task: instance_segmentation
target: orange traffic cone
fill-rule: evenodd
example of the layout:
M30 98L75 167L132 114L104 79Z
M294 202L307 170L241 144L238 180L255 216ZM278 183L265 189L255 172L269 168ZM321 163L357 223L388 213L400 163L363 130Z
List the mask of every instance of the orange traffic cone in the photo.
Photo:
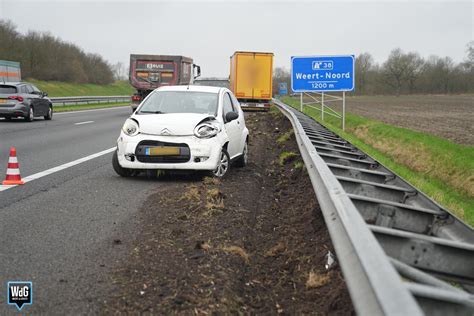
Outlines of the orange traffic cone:
M23 182L20 175L19 165L16 154L16 150L13 146L10 150L10 155L7 167L6 178L2 183L4 185L20 185L24 184L24 180Z

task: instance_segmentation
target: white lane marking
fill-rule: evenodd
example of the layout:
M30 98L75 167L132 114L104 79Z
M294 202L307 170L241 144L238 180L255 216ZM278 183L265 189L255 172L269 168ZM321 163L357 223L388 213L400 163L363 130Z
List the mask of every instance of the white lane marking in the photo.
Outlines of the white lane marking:
M86 121L82 122L74 123L74 125L82 125L87 124L94 123L94 121Z
M113 110L122 109L126 109L130 110L129 106L125 105L127 106L112 107L108 108L94 109L85 110L73 111L55 112L54 111L54 116L68 114L72 114L88 112L102 111Z
M63 170L74 166L82 163L96 158L112 152L116 150L116 146L111 148L107 149L97 153L87 156L59 166L28 176L22 179L26 183L43 177ZM0 185L0 192L18 186L16 185Z

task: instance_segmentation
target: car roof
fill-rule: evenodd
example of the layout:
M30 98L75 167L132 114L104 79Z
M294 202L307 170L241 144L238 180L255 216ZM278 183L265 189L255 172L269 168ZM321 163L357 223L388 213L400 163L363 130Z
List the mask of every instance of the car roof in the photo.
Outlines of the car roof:
M156 89L158 91L186 91L203 92L218 93L225 88L220 87L210 86L190 85L177 85L175 86L163 86Z
M26 84L25 82L4 82L0 81L0 85L16 86L18 86Z

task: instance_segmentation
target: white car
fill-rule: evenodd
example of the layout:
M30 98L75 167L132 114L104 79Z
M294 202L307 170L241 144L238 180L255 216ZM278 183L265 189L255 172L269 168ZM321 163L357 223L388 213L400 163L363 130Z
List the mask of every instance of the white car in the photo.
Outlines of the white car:
M165 169L207 170L216 177L223 177L229 169L231 162L235 161L238 166L245 166L248 161L248 141L249 133L245 124L244 115L237 100L230 90L220 87L198 86L167 86L156 89L144 99L132 116L125 121L117 143L117 149L113 156L113 168L121 176L130 176L141 170Z

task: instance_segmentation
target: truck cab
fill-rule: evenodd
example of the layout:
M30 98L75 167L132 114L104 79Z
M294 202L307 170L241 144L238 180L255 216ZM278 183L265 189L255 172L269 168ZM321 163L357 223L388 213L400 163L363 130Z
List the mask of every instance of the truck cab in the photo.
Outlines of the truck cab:
M144 55L132 54L130 57L130 67L129 80L131 85L136 89L136 93L132 97L132 112L134 112L142 100L152 91L161 86L180 85L185 85L192 84L195 78L200 77L200 66L194 64L192 59L184 56L164 55Z

